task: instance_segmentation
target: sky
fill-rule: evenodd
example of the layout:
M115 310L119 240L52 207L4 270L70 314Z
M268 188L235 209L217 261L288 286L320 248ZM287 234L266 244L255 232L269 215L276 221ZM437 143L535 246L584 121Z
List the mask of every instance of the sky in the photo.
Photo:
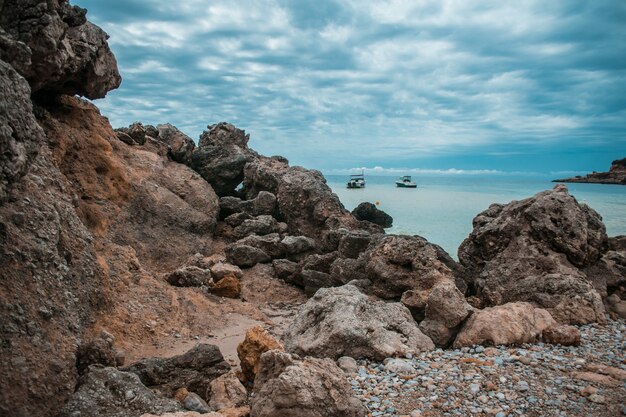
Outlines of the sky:
M536 172L562 175L607 170L612 160L626 156L626 0L536 0L499 1L435 0L314 0L184 0L72 0L89 11L88 18L109 33L109 43L116 56L123 81L121 87L96 103L115 128L140 121L146 124L172 123L195 140L208 125L226 120L251 134L250 146L264 155L284 155L293 164L340 174L361 166L382 174L406 170L443 173Z

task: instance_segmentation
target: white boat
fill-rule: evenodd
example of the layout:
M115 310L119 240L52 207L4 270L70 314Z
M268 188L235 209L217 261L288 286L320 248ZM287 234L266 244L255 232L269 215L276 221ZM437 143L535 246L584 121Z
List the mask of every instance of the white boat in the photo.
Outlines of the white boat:
M396 186L402 188L416 188L417 184L416 183L412 181L411 176L404 176L399 178L396 182Z
M365 188L366 181L364 177L364 173L363 170L361 174L351 175L349 180L347 183L347 188L352 189L356 189Z

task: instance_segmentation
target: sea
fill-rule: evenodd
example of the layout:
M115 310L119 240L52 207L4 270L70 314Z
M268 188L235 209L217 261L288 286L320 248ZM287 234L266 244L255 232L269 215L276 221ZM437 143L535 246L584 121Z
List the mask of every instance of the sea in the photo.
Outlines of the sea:
M530 197L541 191L551 189L555 186L549 177L514 175L428 175L412 176L412 180L417 183L417 188L413 189L396 187L395 182L397 177L366 175L366 187L362 189L348 189L346 185L349 175L325 175L328 184L339 197L344 206L350 211L362 202L371 202L393 217L393 225L386 233L397 234L419 235L444 248L456 260L458 248L471 231L473 218L494 203L505 203ZM626 186L620 185L588 184L578 184L567 184L570 193L580 202L589 205L601 215L609 236L626 235Z

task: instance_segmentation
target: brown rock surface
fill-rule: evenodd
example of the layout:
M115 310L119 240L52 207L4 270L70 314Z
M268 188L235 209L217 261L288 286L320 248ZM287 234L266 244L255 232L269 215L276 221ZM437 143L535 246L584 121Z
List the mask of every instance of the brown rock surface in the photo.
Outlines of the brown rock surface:
M534 197L504 205L492 205L474 219L474 230L459 248L459 261L467 268L472 288L485 305L497 305L515 301L528 301L548 310L556 320L563 323L580 324L604 320L604 310L599 294L593 287L582 269L597 263L607 247L607 237L600 215L587 206L579 204L563 185L557 185L554 190L538 193Z
M235 298L239 298L241 294L241 285L238 278L234 274L230 274L225 276L216 283L210 286L209 292L215 295L220 297Z
M454 348L476 345L506 345L538 342L541 338L543 331L557 324L546 310L534 307L529 303L517 302L475 311L465 323L459 332L454 342Z
M305 417L361 417L366 415L366 410L354 396L343 372L331 359L306 358L301 360L296 356L274 350L262 354L260 369L255 380L255 394L251 401L251 417L290 417L294 416Z
M580 331L576 327L567 325L556 325L543 330L542 335L544 342L552 344L559 344L563 346L578 346L580 343Z
M260 363L260 358L262 354L270 350L283 350L283 345L260 326L256 326L247 330L245 340L237 347L237 351L240 361L242 372L247 381L253 381L259 369Z

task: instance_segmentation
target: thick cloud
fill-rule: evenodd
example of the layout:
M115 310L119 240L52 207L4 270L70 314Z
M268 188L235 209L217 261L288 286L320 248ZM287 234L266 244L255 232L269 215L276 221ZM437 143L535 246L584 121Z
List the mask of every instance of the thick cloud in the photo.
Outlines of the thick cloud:
M611 159L626 156L626 24L626 3L612 0L551 2L540 0L467 2L461 0L387 1L327 0L300 2L287 0L261 1L188 0L182 3L162 0L76 0L77 4L90 9L89 18L107 30L124 78L123 86L99 104L115 125L126 125L136 120L151 123L172 122L194 138L210 123L226 120L248 130L253 138L252 145L264 154L285 154L292 162L323 169L363 166L515 170L606 169Z

